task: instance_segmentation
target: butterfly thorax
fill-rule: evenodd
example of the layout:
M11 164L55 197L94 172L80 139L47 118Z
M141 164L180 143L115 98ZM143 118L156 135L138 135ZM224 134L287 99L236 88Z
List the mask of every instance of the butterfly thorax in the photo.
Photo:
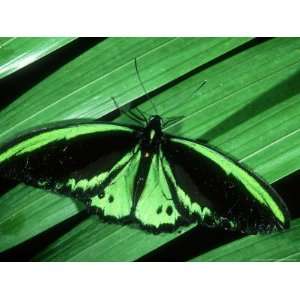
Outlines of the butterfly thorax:
M149 120L147 125L144 129L143 134L141 140L141 149L145 156L150 156L154 153L157 152L159 146L161 142L162 136L162 121L161 117L157 116L152 116Z

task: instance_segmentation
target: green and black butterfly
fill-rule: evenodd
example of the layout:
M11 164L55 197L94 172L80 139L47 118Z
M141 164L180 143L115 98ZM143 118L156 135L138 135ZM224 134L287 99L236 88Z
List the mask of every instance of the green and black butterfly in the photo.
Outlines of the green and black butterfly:
M173 230L180 226L195 222L209 226L237 230L248 233L269 232L289 227L289 215L286 207L278 195L269 184L239 163L206 144L168 135L163 133L164 123L159 115L149 117L144 127L126 126L95 121L52 128L43 128L17 138L0 148L0 176L15 179L34 186L70 196L80 200L93 209L105 220L120 222L137 222L145 229L157 232Z

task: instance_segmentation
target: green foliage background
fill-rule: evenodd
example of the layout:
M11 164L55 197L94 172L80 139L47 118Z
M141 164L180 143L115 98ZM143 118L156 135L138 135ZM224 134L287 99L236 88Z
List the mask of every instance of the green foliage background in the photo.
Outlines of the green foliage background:
M269 182L273 183L300 169L300 38L253 39L249 38L112 38L93 40L86 48L79 47L87 41L68 38L0 38L0 88L5 89L0 106L0 142L4 141L29 128L56 121L83 118L99 118L129 124L133 122L118 113L110 96L115 97L120 105L137 106L150 114L154 112L138 81L133 62L136 57L143 82L160 114L164 117L185 116L181 121L168 128L166 132L193 139L204 139L246 164ZM169 251L170 256L183 250L177 247L189 248L210 239L212 233L194 226L183 228L175 233L155 235L143 232L135 227L101 223L95 216L86 217L83 206L70 199L19 184L0 196L0 251L5 254L18 249L18 255L41 261L132 261L142 259L151 253L158 259L168 260L168 252L163 258L159 253ZM297 260L300 255L300 219L295 218L289 231L265 236L236 236L234 241L221 245L215 244L212 250L206 252L194 250L188 259L195 261ZM205 79L208 83L191 98L195 90ZM30 83L25 86L22 81L27 76ZM76 55L70 55L70 49L75 49ZM28 248L32 251L31 255L24 253ZM44 76L36 77L41 71ZM31 75L35 78L31 83Z

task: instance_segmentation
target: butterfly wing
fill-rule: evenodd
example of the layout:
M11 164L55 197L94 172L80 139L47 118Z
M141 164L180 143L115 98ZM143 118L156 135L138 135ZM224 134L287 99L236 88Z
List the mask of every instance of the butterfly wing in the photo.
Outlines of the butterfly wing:
M142 180L146 182L143 187L136 203L135 212L134 210L135 217L142 227L154 232L169 231L176 229L179 225L188 224L189 220L184 220L182 216L175 205L173 192L170 185L167 181L167 178L164 173L162 163L162 154L161 151L153 155L150 159L149 171L147 173L147 177ZM141 164L141 167L146 167L147 163Z
M179 138L169 137L162 146L164 155L163 160L163 167L165 174L176 193L176 202L178 209L182 214L199 222L211 226L220 226L234 230L240 230L247 233L268 232L275 230L286 228L289 226L289 216L288 211L277 193L265 181L243 166L215 149L206 145Z
M139 152L136 148L137 139L135 130L131 128L112 124L94 123L86 123L48 129L42 129L20 137L0 148L0 176L15 179L24 183L70 196L81 200L95 208L105 216L119 219L129 215L132 207L130 188L133 183L139 160ZM123 201L116 195L122 195Z
M106 219L114 220L131 220L131 218L133 207L133 202L132 197L134 189L134 185L136 178L141 155L138 145L132 152L128 152L113 168L109 173L104 182L100 191L95 195L90 198L91 202L90 203L91 207L95 209L98 213Z

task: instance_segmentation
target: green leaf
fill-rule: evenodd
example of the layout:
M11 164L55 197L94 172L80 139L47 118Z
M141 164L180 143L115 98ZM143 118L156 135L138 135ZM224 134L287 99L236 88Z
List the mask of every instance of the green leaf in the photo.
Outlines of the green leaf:
M17 71L26 66L35 62L41 58L65 45L73 40L75 38L0 38L0 79L5 77Z
M23 95L0 113L1 140L12 137L23 129L52 121L84 117L97 117L107 114L115 109L110 97L115 96L120 104L126 104L143 95L143 91L137 80L132 59L137 58L141 78L148 91L155 91L152 100L162 117L186 116L179 122L166 130L170 133L194 139L203 138L248 165L271 183L300 168L299 121L299 74L300 64L298 52L300 39L272 39L261 43L253 42L244 44L248 39L226 39L222 38L200 39L142 39L107 39L68 64ZM175 238L190 228L185 228L183 232L159 235L148 234L134 227L105 224L92 217L77 226L48 246L33 259L38 260L112 260L135 260ZM30 238L75 214L74 206L65 204L65 198L53 196L57 211L48 213L45 207L33 216L37 219L48 218L49 222L42 228L31 223L30 228L22 224L23 233L10 240L2 249L8 248ZM27 197L26 189L19 193L20 202L15 209L27 217L29 210L24 203L32 202L38 207L47 193L39 190ZM152 114L154 109L149 101L144 101L138 108ZM193 93L203 80L207 80L207 84L192 97ZM122 116L115 121L124 122L132 122ZM1 219L12 215L9 208ZM55 215L59 210L62 214L60 221ZM243 44L238 50L229 51ZM0 210L4 201L0 201ZM6 221L6 228L10 226Z
M164 233L157 235L149 234L134 226L125 226L110 224L100 224L98 217L91 217L84 221L69 232L60 238L35 257L34 260L39 261L134 261L142 255L157 247L158 247L175 238L180 234L176 233ZM183 229L186 231L192 226Z
M259 235L246 237L210 251L191 260L194 261L265 261L299 261L300 255L300 219L296 219L292 223L291 229L283 233L276 233L269 235Z
M84 208L82 203L75 202L69 198L51 194L49 193L43 193L40 197L36 197L36 191L34 188L26 186L20 184L20 185L10 191L1 197L0 212L0 233L1 239L0 248L0 252L5 250L10 247L14 246L25 240L29 239L37 234L37 232L42 232L53 226L53 224L62 222L68 217L70 217L74 215Z

